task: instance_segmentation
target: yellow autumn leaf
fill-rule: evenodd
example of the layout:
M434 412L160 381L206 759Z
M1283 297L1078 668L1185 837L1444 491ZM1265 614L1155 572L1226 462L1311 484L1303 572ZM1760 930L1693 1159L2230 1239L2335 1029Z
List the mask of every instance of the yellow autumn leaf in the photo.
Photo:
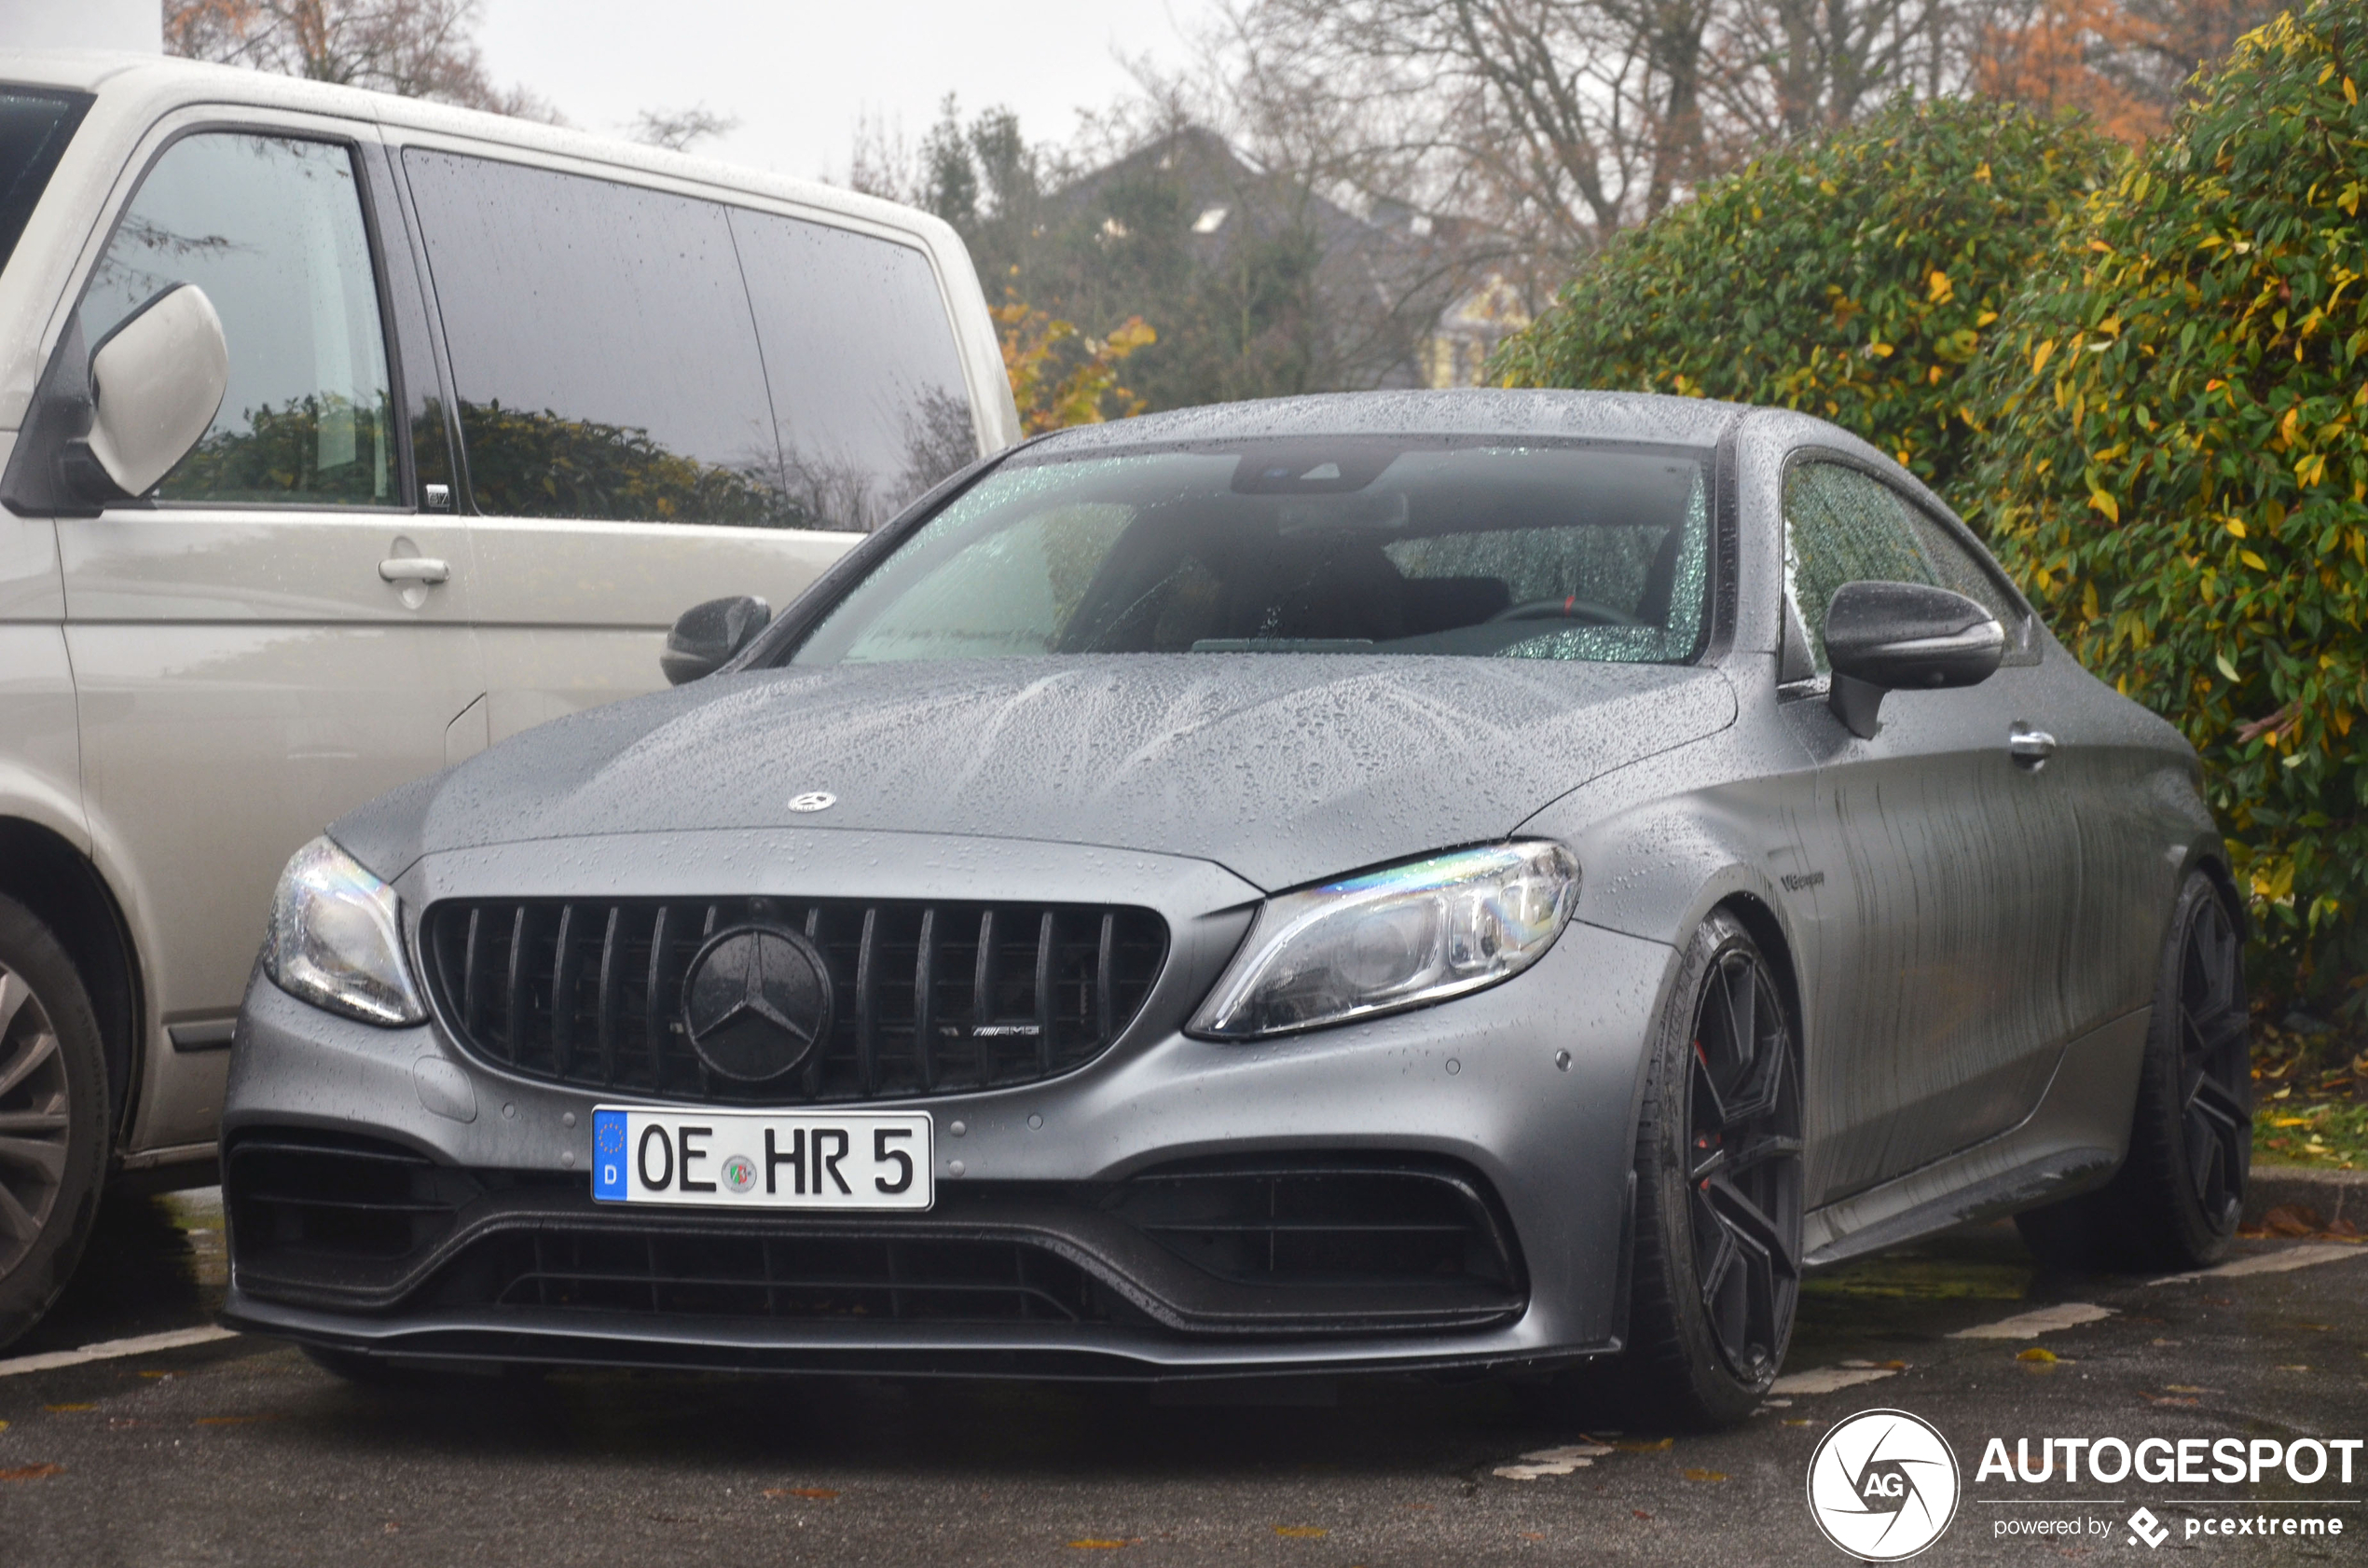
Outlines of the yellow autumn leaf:
M1931 272L1928 282L1928 303L1946 303L1953 297L1953 284L1946 273L1936 269Z
M2257 571L2266 571L2266 563L2259 555L2250 550L2240 550L2238 558L2247 565Z
M2117 501L2102 490L2092 490L2090 497L2091 507L2106 516L2110 521L2118 524L2120 520Z
M2228 533L2240 540L2248 537L2247 527L2241 520L2232 517L2226 520L2224 526Z
M2032 364L2032 374L2036 376L2042 373L2056 346L2052 338L2042 342L2033 354Z
M2033 1346L2019 1353L2017 1357L2017 1361L2040 1365L2053 1365L2059 1359L2055 1354L2041 1346Z

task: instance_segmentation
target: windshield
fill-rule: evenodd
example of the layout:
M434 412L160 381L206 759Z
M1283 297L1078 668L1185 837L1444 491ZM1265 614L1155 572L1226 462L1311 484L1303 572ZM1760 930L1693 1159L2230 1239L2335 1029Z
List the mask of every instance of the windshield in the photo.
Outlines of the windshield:
M1068 458L1020 456L960 496L860 582L792 653L795 665L1083 653L1359 653L1638 662L1690 662L1703 641L1709 508L1705 455L1692 450L1352 439L1244 443Z

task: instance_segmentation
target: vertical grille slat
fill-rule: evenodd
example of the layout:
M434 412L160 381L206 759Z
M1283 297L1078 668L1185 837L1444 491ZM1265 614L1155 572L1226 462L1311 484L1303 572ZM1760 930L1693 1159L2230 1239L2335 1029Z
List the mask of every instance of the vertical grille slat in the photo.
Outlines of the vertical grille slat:
M624 966L620 952L620 928L623 911L613 905L607 911L601 948L597 1011L597 1043L599 1064L599 1088L611 1088L616 1081L616 1049Z
M566 904L560 909L556 936L549 1013L554 1075L564 1080L570 1077L573 1062L577 986L581 969L576 925L577 905Z
M856 1055L858 1081L861 1094L868 1099L877 1092L877 975L879 911L874 906L863 912L857 967L856 999Z
M917 941L915 975L914 1051L916 1071L922 1093L932 1092L936 1085L934 1038L936 1025L934 1004L937 909L933 907L923 909Z
M1053 911L1045 910L1039 917L1034 978L1037 1066L1041 1075L1050 1077L1053 1063L1055 917Z
M769 1105L858 1102L963 1093L1030 1083L1078 1068L1108 1050L1143 1007L1166 956L1167 928L1152 911L1128 908L771 898L454 901L434 903L420 917L429 990L438 1018L462 1049L492 1067L593 1091L692 1103ZM750 1084L711 1071L694 1050L682 1024L684 970L707 937L751 921L802 929L822 956L837 1002L832 1025L793 1076Z

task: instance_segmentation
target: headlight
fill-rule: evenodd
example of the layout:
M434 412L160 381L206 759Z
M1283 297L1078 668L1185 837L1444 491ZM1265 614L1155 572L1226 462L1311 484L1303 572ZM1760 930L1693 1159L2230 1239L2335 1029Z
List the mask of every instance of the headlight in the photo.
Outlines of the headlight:
M1571 853L1558 843L1528 841L1442 855L1268 900L1242 950L1188 1029L1196 1035L1240 1039L1305 1029L1442 1000L1502 982L1530 966L1553 943L1574 909L1580 873Z
M306 1001L375 1025L396 1025L420 1023L426 1015L404 958L394 890L324 836L312 841L294 855L278 882L265 956L266 970L281 988Z

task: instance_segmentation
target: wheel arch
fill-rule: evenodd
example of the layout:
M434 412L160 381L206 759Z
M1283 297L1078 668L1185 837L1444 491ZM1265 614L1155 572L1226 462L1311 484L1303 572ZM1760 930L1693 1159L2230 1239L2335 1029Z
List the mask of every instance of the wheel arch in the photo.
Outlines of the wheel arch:
M111 1124L118 1139L129 1123L141 1058L139 1045L144 1008L137 955L121 905L88 856L54 830L21 818L0 817L0 891L25 906L48 928L72 958L89 995L101 1031L108 1077Z
M1783 922L1774 909L1752 892L1739 890L1725 897L1711 913L1725 912L1738 920L1769 960L1775 974L1793 1029L1797 1051L1805 1047L1805 1012L1797 956Z

